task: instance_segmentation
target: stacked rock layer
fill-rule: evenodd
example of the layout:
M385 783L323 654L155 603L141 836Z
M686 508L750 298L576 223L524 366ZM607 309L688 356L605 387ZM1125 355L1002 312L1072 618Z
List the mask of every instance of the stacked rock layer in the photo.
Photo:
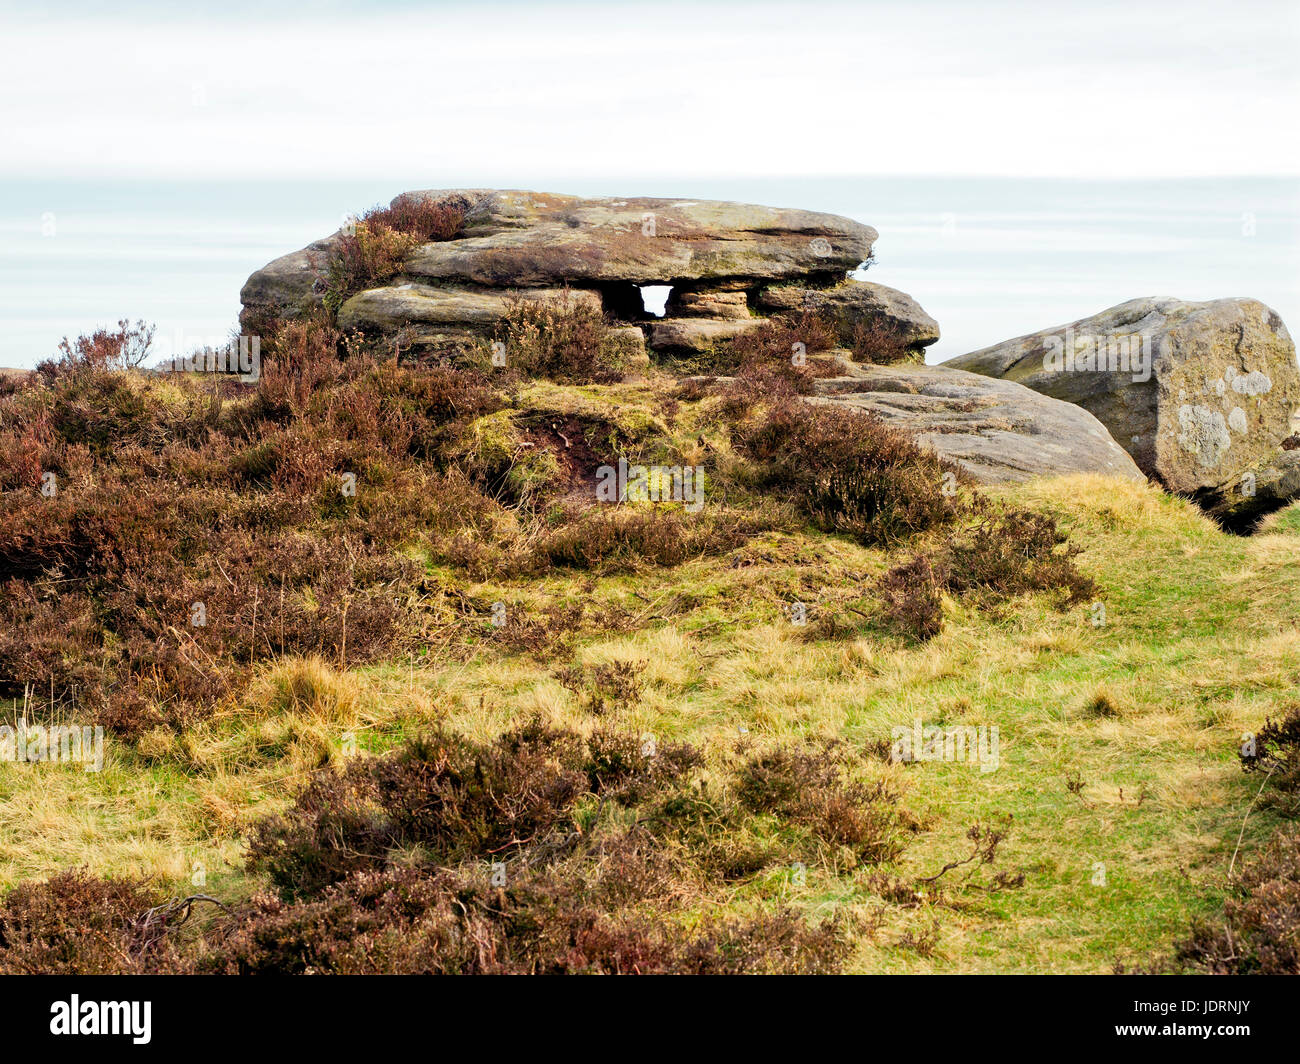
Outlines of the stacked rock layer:
M396 276L348 298L337 311L340 326L383 335L405 329L416 346L452 347L486 337L518 298L554 301L575 298L601 307L613 321L638 326L652 351L688 355L756 326L768 312L833 305L836 327L848 341L858 323L876 324L904 337L917 354L939 337L937 324L907 295L879 285L850 280L847 274L869 259L878 233L871 227L831 214L715 201L652 198L596 199L525 191L430 190L402 196L468 204L463 232L455 239L423 244L410 252ZM298 314L321 298L326 268L343 231L276 260L250 276L241 293L244 326ZM647 313L642 288L664 285L671 289L663 317Z

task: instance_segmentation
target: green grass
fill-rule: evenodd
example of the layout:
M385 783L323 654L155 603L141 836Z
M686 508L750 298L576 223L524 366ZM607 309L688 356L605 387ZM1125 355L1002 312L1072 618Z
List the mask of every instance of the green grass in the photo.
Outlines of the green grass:
M1094 628L1089 605L1060 613L1045 599L1020 599L993 614L948 601L944 633L923 647L874 635L818 640L811 626L820 615L863 599L870 579L901 558L825 536L768 534L724 556L630 574L563 576L463 588L474 601L505 601L524 613L573 599L620 606L631 619L628 632L579 636L574 656L587 666L618 659L643 662L641 701L601 721L696 744L719 757L740 742L838 735L863 752L911 722L998 726L1001 762L996 771L936 762L881 767L899 781L917 829L892 875L912 881L967 853L967 827L1011 817L1011 829L994 862L963 887L958 869L942 903L907 908L882 898L867 868L843 875L812 867L801 887L786 869L771 869L737 891L734 901L783 895L815 917L845 908L866 921L850 968L875 972L1098 972L1167 948L1192 918L1220 908L1228 863L1257 784L1241 773L1234 752L1242 734L1294 702L1300 662L1295 603L1300 597L1300 507L1284 511L1251 539L1224 535L1189 505L1149 488L1089 476L1000 490L1008 502L1053 513L1083 551L1080 567L1099 582L1107 624ZM568 662L465 645L432 648L427 659L338 674L325 665L283 663L268 671L308 669L308 700L271 715L267 708L286 681L276 674L217 719L181 737L151 734L135 749L111 742L106 771L0 765L0 886L80 865L98 872L146 871L185 890L195 860L208 870L207 891L238 898L262 886L241 869L242 832L256 817L281 806L316 766L352 741L361 752L387 749L434 720L483 738L532 713L585 729L595 722L551 673ZM1272 832L1272 814L1256 810L1241 841L1247 854ZM981 890L997 871L1025 873L1022 887L992 892ZM809 628L793 626L784 611L796 599L809 605ZM1099 693L1114 707L1112 716L1089 711ZM933 949L903 943L933 930ZM1098 863L1105 864L1105 886L1092 882Z

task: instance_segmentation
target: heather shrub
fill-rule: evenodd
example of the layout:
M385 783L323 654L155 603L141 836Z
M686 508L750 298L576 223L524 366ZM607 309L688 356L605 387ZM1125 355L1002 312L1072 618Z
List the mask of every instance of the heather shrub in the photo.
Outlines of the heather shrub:
M783 494L820 529L847 534L866 546L887 545L950 521L956 512L956 502L942 491L947 467L940 459L874 415L825 405L816 406L782 396L772 401L761 414L738 427L740 448L757 464L756 488Z
M512 850L545 837L563 823L586 788L586 775L580 770L586 753L580 736L533 721L500 736L494 743L475 745L444 732L414 741L395 757L379 760L374 769L381 803L389 813L399 838L422 845L445 861L489 853L508 856Z
M262 369L257 386L257 417L284 423L303 416L313 395L342 377L344 370L339 356L340 332L328 323L309 318L281 322L267 341Z
M804 311L797 314L775 316L727 341L721 353L727 364L736 369L755 363L782 362L791 363L797 353L814 354L829 350L835 346L836 338L833 326L813 311Z
M250 846L250 866L265 873L288 896L304 896L359 869L382 867L386 853L399 845L419 845L444 863L491 852L508 856L510 851L545 838L568 818L595 773L599 787L600 773L590 765L585 741L574 733L548 728L534 720L488 744L474 744L448 731L433 732L388 757L354 762L341 773L325 773L315 779L288 813L260 824Z
M1225 901L1222 919L1195 921L1186 939L1175 945L1174 964L1210 974L1237 975L1300 975L1300 832L1288 829L1278 832L1264 851L1246 864L1232 884L1231 896Z
M395 830L380 803L371 764L359 761L338 772L320 773L299 794L293 808L283 815L258 822L250 839L250 866L266 873L273 886L287 897L311 895L353 873L381 868L386 854L396 841Z
M925 642L938 634L942 630L943 614L941 593L942 574L936 574L931 560L926 555L916 555L911 559L890 569L877 580L876 589L882 601L882 616L886 627Z
M50 467L52 455L45 442L50 438L50 428L47 414L42 425L24 427L18 431L0 432L0 492L35 491L39 489L43 472Z
M634 837L602 838L602 862L587 870L576 860L563 867L518 873L502 888L491 887L484 872L396 870L352 876L311 900L291 904L263 896L218 935L193 964L196 971L236 974L659 974L825 973L839 970L850 947L841 925L832 921L811 928L802 916L783 908L748 918L707 916L688 927L617 903L665 876L664 864Z
M740 766L735 787L740 804L751 813L776 815L807 830L821 845L846 848L856 861L871 865L893 860L902 852L901 828L897 806L897 796L883 779L869 782L851 772L846 749L840 743L827 743L805 749L779 749L752 755Z
M558 671L554 675L561 685L578 697L586 711L596 715L629 708L639 703L642 689L638 678L645 664L625 661L617 661L588 668L574 665Z
M586 753L582 766L590 793L607 797L625 806L638 805L655 796L676 791L693 778L704 762L702 752L686 743L657 743L651 748L643 737L611 728L601 728L592 732L586 739ZM618 682L622 686L626 684L628 672L623 671ZM636 696L628 696L629 702Z
M827 847L854 860L877 862L896 856L900 848L895 795L854 775L837 746L752 758L742 764L721 792L706 793L700 780L703 758L691 747L602 728L586 737L533 720L484 744L439 731L394 753L322 771L285 815L262 822L250 846L250 865L268 874L281 897L261 899L213 939L199 969L219 971L702 972L835 970L847 952L846 928L832 923L813 928L786 910L762 911L747 919L708 916L714 880ZM741 818L755 811L777 822L788 842L755 857L745 854ZM675 928L671 910L690 897L707 913L692 929Z
M439 730L382 757L363 757L318 771L284 814L263 820L253 834L248 861L277 888L209 920L201 929L182 928L199 898L165 903L147 883L119 883L73 874L15 889L0 908L0 971L264 973L802 973L838 971L850 951L852 926L842 918L816 924L782 904L755 897L742 912L724 911L729 891L718 883L827 847L854 860L883 861L898 853L895 795L856 776L844 751L831 745L748 757L708 787L701 753L689 746L602 728L587 736L532 720L484 743ZM756 814L774 823L779 838L756 858L746 846L743 818Z
M65 442L82 444L98 454L129 441L141 441L156 425L155 415L147 408L147 392L121 374L95 370L85 370L62 383L53 390L50 417L55 435Z
M835 347L834 329L814 312L806 311L798 315L777 315L721 344L709 355L694 361L695 368L715 374L735 376L736 380L726 391L729 413L736 416L762 397L790 394L807 395L813 391L815 378L836 375L834 365L807 358Z
M889 628L924 642L942 631L942 591L973 597L977 604L989 606L1023 594L1053 591L1066 607L1089 599L1097 593L1095 582L1077 569L1074 559L1078 553L1050 517L1035 513L996 508L978 498L970 505L975 522L948 530L934 548L888 570L875 584L882 604L882 619Z
M495 341L504 344L508 368L524 376L543 377L566 383L594 383L620 380L631 353L626 340L611 330L602 310L569 296L560 304L522 298L514 300L495 332Z
M1079 571L1073 561L1080 549L1071 545L1052 517L1037 513L997 508L977 502L975 509L977 519L974 524L953 535L943 547L938 567L943 574L944 584L955 593L988 592L1001 598L1038 591L1059 591L1067 604L1075 604L1096 595L1095 583Z
M145 881L100 879L75 870L56 874L47 882L20 883L0 902L0 975L77 975L132 974L169 968L176 962L175 946L164 937L169 919L173 927L183 919L178 909L166 914L153 910L164 905L158 888Z
M257 663L282 654L320 657L346 666L401 655L426 636L434 603L418 593L420 565L411 554L479 576L537 574L553 567L667 564L739 543L755 522L726 516L688 521L680 514L616 507L617 513L564 506L540 513L545 501L589 481L591 463L614 455L605 423L565 421L526 429L499 455L473 429L510 401L498 383L468 369L406 367L381 360L319 317L286 322L265 339L260 381L211 388L199 377L130 375L106 368L87 368L0 397L0 534L0 681L11 698L32 687L37 717L73 701L127 736L161 724L179 728L240 693ZM493 641L549 652L544 624L533 635L519 628L489 633ZM473 641L477 621L462 629Z
M523 869L504 887L495 887L474 870L397 867L355 874L308 899L292 902L264 894L193 935L185 925L201 898L164 903L146 883L109 881L67 872L44 884L25 884L13 890L0 909L0 974L119 974L661 974L828 973L838 971L851 946L842 920L810 926L804 917L782 906L746 917L706 915L687 926L644 906L646 899L669 905L674 874L683 871L636 831L601 837L599 851L537 870Z
M322 304L334 315L349 297L397 274L406 258L421 242L417 236L359 220L350 231L339 238L326 265L323 283Z
M360 220L370 226L381 227L415 237L421 243L448 241L461 236L471 204L466 197L458 195L435 198L408 193L397 197L389 206L376 206L365 213Z
M469 533L484 551L493 546L501 508L461 473L451 452L464 423L498 407L505 399L472 372L410 369L372 361L324 321L289 321L267 341L263 375L256 385L211 391L195 379L127 374L95 365L56 375L49 385L0 397L0 454L13 456L0 481L0 684L10 698L35 690L31 711L39 719L72 702L128 737L160 724L181 728L239 692L257 662L286 654L354 664L402 654L424 633L420 597L394 591L419 585L421 567L406 551L426 538L439 557L455 553L448 533Z
M853 357L856 361L880 365L889 365L914 361L920 362L924 358L909 346L906 335L900 326L886 319L878 317L856 323L853 331L851 348Z
M1265 772L1267 784L1263 801L1284 816L1293 817L1300 813L1300 708L1291 708L1281 720L1268 719L1253 737L1253 741L1242 746L1238 754L1245 772Z
M127 319L121 319L115 329L100 328L90 335L81 335L74 342L63 337L58 348L58 355L37 364L37 375L48 382L61 376L88 371L135 369L144 363L152 344L155 327L139 320L133 324Z
M455 239L461 234L469 204L461 197L433 200L406 194L387 207L375 207L365 213L337 239L324 266L322 303L333 316L349 297L399 273L407 256L422 243Z

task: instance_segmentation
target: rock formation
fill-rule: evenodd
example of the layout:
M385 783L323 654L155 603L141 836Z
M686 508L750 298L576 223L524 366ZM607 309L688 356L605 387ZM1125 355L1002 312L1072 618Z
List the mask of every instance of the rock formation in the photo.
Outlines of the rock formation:
M871 227L831 214L722 202L660 198L596 199L522 191L447 190L408 193L404 196L468 204L463 231L454 239L425 243L409 252L395 276L349 297L337 311L340 326L383 335L405 328L414 344L435 350L485 339L516 298L558 300L570 293L601 306L612 320L640 327L651 350L681 355L695 354L760 322L762 312L828 307L847 344L860 321L902 338L916 351L938 338L938 327L910 297L879 285L847 281L847 273L869 259L877 234ZM344 235L343 230L254 272L241 291L244 329L299 313L321 298L324 274ZM671 286L665 317L657 318L646 313L640 286Z
M409 237L382 276L338 292L331 269L357 240L345 229L256 271L243 286L241 324L252 333L327 301L341 327L378 337L401 335L403 350L428 353L455 351L490 340L518 300L578 304L602 311L636 351L690 360L776 316L814 312L834 330L839 376L819 380L812 400L872 411L898 424L984 482L1017 481L1038 475L1094 471L1133 479L1146 474L1172 491L1190 496L1230 527L1240 527L1300 494L1300 453L1292 420L1300 403L1300 376L1290 335L1274 311L1249 298L1190 303L1169 299L1137 299L1080 321L1010 340L933 367L918 366L940 327L908 294L849 276L872 255L876 230L830 214L712 201L649 198L595 199L526 191L446 190L407 193L394 200L386 216L453 203L463 223L431 238ZM669 287L664 316L647 313L642 287ZM884 351L891 365L863 365L854 358Z
M1222 299L1204 303L1149 298L1132 300L1094 316L1012 340L950 360L943 366L1005 379L1081 406L1097 416L1143 471L1171 491L1193 496L1231 524L1286 500L1255 495L1261 482L1280 492L1289 481L1280 445L1293 434L1293 417L1300 404L1300 376L1293 342L1277 313L1253 299Z

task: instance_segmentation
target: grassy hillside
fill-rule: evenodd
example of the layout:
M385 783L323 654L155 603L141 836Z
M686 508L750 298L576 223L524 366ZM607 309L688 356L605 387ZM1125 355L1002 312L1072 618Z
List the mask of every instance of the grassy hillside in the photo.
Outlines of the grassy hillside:
M658 845L688 863L704 852L730 870L631 904L637 919L667 921L680 932L779 908L811 927L842 927L844 970L878 972L1102 972L1167 952L1192 921L1223 910L1230 862L1255 855L1280 824L1276 811L1253 803L1261 782L1240 769L1240 739L1295 706L1300 664L1300 509L1292 506L1249 539L1224 534L1187 502L1129 482L1079 476L981 492L992 505L1053 518L1096 589L1071 603L1061 588L1017 594L941 587L942 631L926 640L887 623L880 610L883 574L958 534L973 518L961 516L880 541L828 523L759 484L752 458L719 415L726 398L683 395L673 377L656 369L625 383L591 385L520 379L497 410L472 409L438 445L441 478L461 474L494 509L479 527L476 552L451 548L462 532L421 512L391 534L378 530L379 516L410 509L404 478L433 459L395 460L373 475L372 509L350 534L403 562L375 579L404 611L366 646L333 643L311 648L275 630L293 611L261 605L210 645L208 630L172 641L213 655L225 682L181 712L134 670L120 604L110 613L104 584L86 591L100 635L85 644L110 661L102 705L111 708L129 686L154 707L110 728L104 767L0 764L0 888L80 868L97 877L149 877L161 895L212 894L234 910L269 890L277 865L248 860L249 839L323 771L383 754L440 729L482 749L526 720L583 736L619 733L666 752L688 743L703 760L673 800L698 793L709 812ZM592 458L618 453L645 462L697 462L709 470L711 497L698 518L674 503L609 508L673 514L672 549L623 549L590 554L597 535L575 499ZM998 727L998 765L892 759L893 728L923 725ZM835 782L813 767L794 790L831 796L815 818L803 804L753 801L755 770L771 752L835 750ZM210 459L224 470L245 468L258 439L231 443L258 396L214 398ZM410 845L386 853L387 869L455 865L459 876L488 875L496 856ZM823 828L844 794L890 809L879 846ZM138 403L111 392L117 410L193 408L208 383L123 383ZM573 834L595 838L619 801L635 821L646 804L588 795L573 808ZM28 719L86 719L73 690L43 696L24 677ZM59 385L9 397L5 428L20 439L36 405L58 412ZM306 485L316 508L297 528L322 539L339 533L333 496ZM186 574L210 589L255 577L193 556ZM77 576L64 555L8 576L27 587ZM108 457L69 462L69 483L103 483ZM331 608L314 576L290 589L322 614ZM131 445L167 457L179 434L144 443L136 420ZM294 492L271 474L233 492ZM344 440L334 413L306 418ZM302 421L280 419L275 433L301 432ZM16 687L7 716L25 712ZM575 432L592 452L578 461ZM142 591L143 616L158 600ZM408 490L427 498L432 481Z

